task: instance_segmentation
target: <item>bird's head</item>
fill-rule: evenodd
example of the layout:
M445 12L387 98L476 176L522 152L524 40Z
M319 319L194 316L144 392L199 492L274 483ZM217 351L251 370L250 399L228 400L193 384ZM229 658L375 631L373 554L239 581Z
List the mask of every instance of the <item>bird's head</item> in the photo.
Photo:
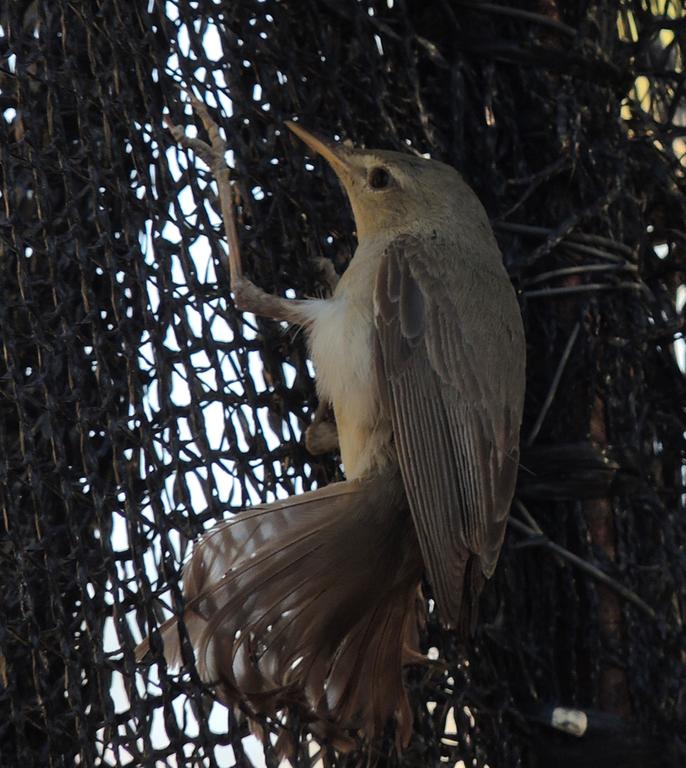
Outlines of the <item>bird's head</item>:
M485 214L476 197L455 169L443 163L394 151L357 149L346 143L333 143L302 128L300 124L288 121L287 125L308 147L325 158L340 180L350 201L356 225L358 238L371 237L380 232L384 234L406 232L425 228L433 222L442 226L466 215L485 219Z

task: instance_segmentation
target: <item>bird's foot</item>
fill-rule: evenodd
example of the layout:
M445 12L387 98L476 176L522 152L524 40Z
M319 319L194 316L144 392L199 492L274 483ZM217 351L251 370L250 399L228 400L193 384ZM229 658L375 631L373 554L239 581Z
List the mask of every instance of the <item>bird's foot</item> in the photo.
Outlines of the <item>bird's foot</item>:
M328 402L324 401L318 405L314 418L312 422L305 432L305 444L309 453L315 456L333 452L339 449L339 443L336 423L334 421L331 407Z

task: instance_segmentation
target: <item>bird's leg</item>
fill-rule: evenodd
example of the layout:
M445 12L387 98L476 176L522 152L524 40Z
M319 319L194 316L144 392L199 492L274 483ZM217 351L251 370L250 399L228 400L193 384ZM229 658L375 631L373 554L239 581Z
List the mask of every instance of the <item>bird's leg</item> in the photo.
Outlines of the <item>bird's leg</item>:
M320 455L336 451L339 447L338 433L336 424L333 418L332 409L330 403L324 400L319 403L312 422L305 432L305 445L310 454L315 455Z
M339 277L331 260L323 257L317 260L321 271L321 281L325 288L328 295L333 294L339 281Z
M300 300L288 299L267 293L257 286L243 274L234 210L234 197L228 167L225 160L226 144L221 136L217 125L210 115L205 104L189 93L192 108L200 118L210 138L210 144L200 139L187 136L183 127L174 125L167 119L165 121L175 140L184 147L192 149L209 167L217 183L221 212L228 244L228 265L232 290L237 309L252 312L260 316L300 325L306 324L310 316L305 309L314 300Z

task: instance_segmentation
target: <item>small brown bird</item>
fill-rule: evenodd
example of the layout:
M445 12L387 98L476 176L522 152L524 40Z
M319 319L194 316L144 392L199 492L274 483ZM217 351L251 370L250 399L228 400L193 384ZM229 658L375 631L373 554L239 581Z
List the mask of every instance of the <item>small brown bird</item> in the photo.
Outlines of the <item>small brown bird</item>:
M418 629L422 608L419 589L423 573L428 577L443 625L465 632L474 626L479 591L496 568L516 479L524 389L525 343L519 307L484 209L457 171L445 164L396 152L359 149L324 141L291 122L289 128L331 164L351 202L359 246L330 299L291 300L268 295L244 278L233 252L232 284L237 307L304 327L315 366L320 400L332 404L347 481L245 511L222 523L201 538L184 573L185 623L202 675L228 704L240 701L252 711L267 714L292 707L331 736L354 730L373 741L395 717L398 745L407 745L411 732L411 715L402 678L402 665L422 658L418 650ZM167 661L180 662L178 629L174 618L161 628Z

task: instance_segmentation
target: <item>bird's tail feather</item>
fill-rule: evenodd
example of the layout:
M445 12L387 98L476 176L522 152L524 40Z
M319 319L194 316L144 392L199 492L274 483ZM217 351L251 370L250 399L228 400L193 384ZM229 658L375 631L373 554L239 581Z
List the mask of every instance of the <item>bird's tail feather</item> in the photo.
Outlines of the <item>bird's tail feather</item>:
M389 720L396 717L398 742L407 743L411 732L411 714L402 680L402 665L418 660L418 628L422 609L418 594L423 566L400 478L392 475L338 483L295 497L249 510L217 526L200 540L184 573L185 612L184 623L195 651L201 677L215 685L218 695L227 703L241 702L254 712L267 715L293 707L332 735L341 727L362 731L370 741L381 735ZM167 662L180 664L180 641L175 619L161 628Z

